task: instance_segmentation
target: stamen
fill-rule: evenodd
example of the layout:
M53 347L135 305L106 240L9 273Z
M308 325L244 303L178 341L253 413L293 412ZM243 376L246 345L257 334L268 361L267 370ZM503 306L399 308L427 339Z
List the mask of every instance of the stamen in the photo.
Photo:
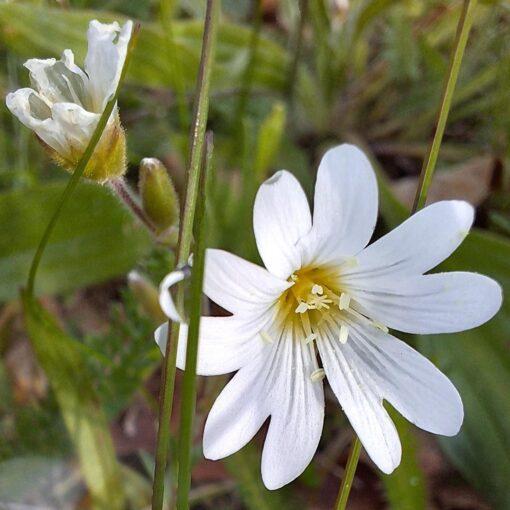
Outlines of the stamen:
M344 344L347 342L349 331L349 327L344 324L342 324L340 328L339 337L339 339L340 343Z
M310 377L312 381L312 382L316 382L320 381L325 378L325 372L323 368L319 368L315 370L312 373Z
M295 310L295 313L299 313L302 314L306 312L310 307L310 305L306 302L303 301L299 303Z
M339 310L344 310L349 308L351 298L349 294L345 293L342 292L339 299L338 306Z
M322 295L323 293L323 287L321 286L322 285L314 284L311 290L312 294L317 295Z
M291 280L295 282L299 281L298 280L298 276L296 274L292 274L290 277Z
M386 333L388 333L389 329L383 324L375 320L373 320L363 315L355 310L351 308L348 308L347 311L355 317L370 324L374 327Z
M273 338L265 331L263 330L259 332L259 334L263 341L269 344L273 343Z
M310 297L308 306L310 309L314 309L321 310L322 308L329 309L329 304L333 303L334 302L325 295L316 295Z

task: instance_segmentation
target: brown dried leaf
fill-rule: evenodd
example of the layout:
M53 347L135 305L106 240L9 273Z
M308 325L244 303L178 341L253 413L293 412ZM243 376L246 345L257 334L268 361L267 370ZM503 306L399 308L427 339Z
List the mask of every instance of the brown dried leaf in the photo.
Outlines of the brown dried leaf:
M476 206L481 204L488 196L490 192L490 186L495 166L495 159L491 156L481 156L469 160L462 164L453 166L448 170L436 172L428 193L427 204L447 199L463 199ZM396 196L408 207L412 206L418 183L418 177L407 177L392 183L392 188Z

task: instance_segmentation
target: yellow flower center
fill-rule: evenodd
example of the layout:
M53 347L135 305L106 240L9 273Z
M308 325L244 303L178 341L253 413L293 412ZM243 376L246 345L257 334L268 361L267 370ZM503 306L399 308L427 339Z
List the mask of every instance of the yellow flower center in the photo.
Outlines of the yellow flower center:
M313 341L316 336L316 331L323 321L334 321L337 329L337 320L342 311L349 309L350 297L346 289L342 288L339 268L318 267L304 267L290 276L289 281L295 283L280 297L280 313L284 314L286 322L297 322L302 326L307 343Z
M325 375L323 369L318 366L315 353L315 343L324 331L328 334L335 333L340 344L344 344L348 341L349 333L349 324L353 319L367 323L386 332L389 330L383 325L368 318L356 310L356 303L351 298L348 286L342 283L342 271L347 267L351 267L357 264L355 257L347 260L341 265L334 267L304 267L292 274L287 281L294 283L282 294L278 302L277 324L283 329L291 328L294 332L294 339L307 345L310 350L314 368L310 376L313 381L320 381ZM266 331L260 331L260 337L267 343L273 343L273 337Z

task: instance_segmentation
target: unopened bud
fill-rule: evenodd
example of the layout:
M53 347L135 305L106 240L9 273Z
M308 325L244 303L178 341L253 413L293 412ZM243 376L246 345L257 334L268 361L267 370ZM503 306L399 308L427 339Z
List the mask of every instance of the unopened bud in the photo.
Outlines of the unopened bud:
M141 163L140 168L139 190L143 208L145 212L159 231L164 232L178 225L179 219L179 200L176 191L169 175L162 162L155 158L144 158Z

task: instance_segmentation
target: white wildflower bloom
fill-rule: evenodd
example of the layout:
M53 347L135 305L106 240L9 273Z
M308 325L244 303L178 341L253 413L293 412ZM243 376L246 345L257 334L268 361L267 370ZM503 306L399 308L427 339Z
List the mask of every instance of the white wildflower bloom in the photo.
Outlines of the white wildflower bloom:
M394 424L382 404L385 399L418 428L448 436L457 434L464 418L461 398L451 382L430 361L388 332L388 328L416 334L455 332L473 328L489 320L499 309L502 298L500 286L487 276L466 272L424 274L444 260L461 244L473 222L473 207L462 201L442 201L425 208L368 247L377 220L378 194L375 174L364 154L354 146L344 144L327 152L320 163L315 190L313 222L307 199L298 181L287 171L278 172L261 186L254 205L254 229L259 252L266 269L218 249L207 250L204 293L233 315L226 317L203 317L201 322L197 372L201 375L217 375L237 371L213 405L204 430L204 455L211 460L231 455L248 443L269 416L270 422L262 457L262 478L269 489L277 489L299 476L310 462L318 446L324 419L324 375L370 457L384 473L391 473L401 462L401 445ZM187 325L181 326L177 366L184 368ZM166 325L156 331L157 343L164 349L166 341Z
M23 88L8 94L6 98L7 107L24 125L33 130L42 142L56 153L52 154L66 167L70 168L75 165L83 153L107 103L116 91L126 56L133 25L131 21L127 21L121 29L118 23L102 24L95 20L90 22L87 34L88 42L88 50L84 64L84 71L74 63L74 53L68 49L63 51L61 59L29 59L24 64L30 73L31 88ZM103 149L110 153L124 148L124 138L118 120L118 114L115 108L106 131L108 146ZM96 178L92 166L89 170L91 178ZM117 147L120 137L122 147ZM111 162L104 162L111 167Z

